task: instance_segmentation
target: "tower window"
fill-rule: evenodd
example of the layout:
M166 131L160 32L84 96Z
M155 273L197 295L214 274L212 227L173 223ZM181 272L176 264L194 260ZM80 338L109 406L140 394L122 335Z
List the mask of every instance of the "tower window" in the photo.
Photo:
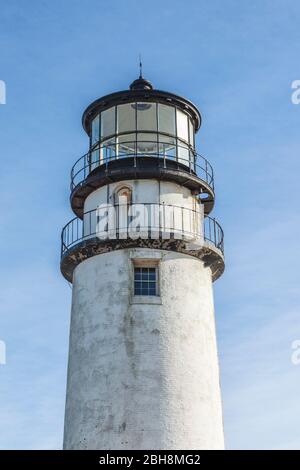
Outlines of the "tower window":
M120 205L125 204L123 205L129 204L131 203L132 195L131 189L128 187L122 187L115 192L115 204Z
M134 295L145 296L158 296L158 284L157 279L158 275L157 271L157 267L134 267Z

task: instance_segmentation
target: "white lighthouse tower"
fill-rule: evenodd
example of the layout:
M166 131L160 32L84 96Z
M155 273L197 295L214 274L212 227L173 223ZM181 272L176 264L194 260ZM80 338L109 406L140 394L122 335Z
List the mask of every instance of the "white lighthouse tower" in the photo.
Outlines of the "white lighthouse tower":
M168 449L223 449L224 445L212 284L224 271L223 233L218 223L209 216L214 204L214 181L212 166L195 151L195 134L201 126L201 114L190 101L174 94L154 89L150 82L140 77L131 84L129 90L112 93L93 102L83 114L83 126L90 139L90 149L72 168L70 202L76 217L65 226L62 233L61 272L73 285L64 440L64 449Z

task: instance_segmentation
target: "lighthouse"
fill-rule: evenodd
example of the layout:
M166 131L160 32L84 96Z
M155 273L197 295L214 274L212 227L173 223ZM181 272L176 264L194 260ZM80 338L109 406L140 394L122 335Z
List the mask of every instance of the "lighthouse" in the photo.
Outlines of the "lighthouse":
M213 297L213 283L224 272L223 230L211 215L215 198L213 169L208 160L195 151L195 136L201 125L201 116L196 106L184 97L157 89L141 75L125 90L112 93L94 101L85 111L82 119L83 127L89 138L89 151L76 161L71 171L71 186L70 203L75 216L62 230L61 273L72 285L72 300L64 436L64 449L138 450L143 449L224 449L221 399Z

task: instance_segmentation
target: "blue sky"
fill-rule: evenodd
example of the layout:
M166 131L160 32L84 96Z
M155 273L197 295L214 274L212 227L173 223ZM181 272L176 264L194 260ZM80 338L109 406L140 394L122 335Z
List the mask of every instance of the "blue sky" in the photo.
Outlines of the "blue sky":
M7 85L7 105L0 105L0 151L1 157L0 190L1 204L0 337L7 345L7 365L0 365L0 449L61 449L65 393L71 290L59 271L60 229L73 216L69 206L69 171L76 159L87 150L88 141L81 126L81 113L91 101L104 94L126 88L138 73L138 54L142 52L145 77L151 80L155 87L181 94L195 102L204 117L197 141L197 150L209 159L215 170L217 200L214 214L222 223L225 232L226 274L214 285L226 444L229 449L257 448L264 449L300 448L299 414L300 367L291 363L291 342L300 338L299 240L300 230L299 203L299 149L300 106L291 103L291 82L300 78L299 61L300 50L299 7L291 0L242 1L220 0L179 2L175 0L145 2L133 0L120 1L34 0L27 2L13 0L2 4L0 15L0 77Z

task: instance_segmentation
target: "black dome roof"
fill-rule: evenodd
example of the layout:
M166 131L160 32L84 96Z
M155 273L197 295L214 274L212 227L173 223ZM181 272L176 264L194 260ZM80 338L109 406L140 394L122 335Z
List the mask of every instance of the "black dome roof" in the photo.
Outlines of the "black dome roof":
M90 134L91 122L94 117L100 112L112 106L137 101L142 101L157 102L177 106L190 115L194 123L195 131L197 132L201 125L201 116L199 111L195 105L184 97L168 92L154 89L150 81L146 80L140 75L138 79L134 80L130 85L129 90L125 90L106 95L96 100L89 105L83 113L82 124L88 135Z

